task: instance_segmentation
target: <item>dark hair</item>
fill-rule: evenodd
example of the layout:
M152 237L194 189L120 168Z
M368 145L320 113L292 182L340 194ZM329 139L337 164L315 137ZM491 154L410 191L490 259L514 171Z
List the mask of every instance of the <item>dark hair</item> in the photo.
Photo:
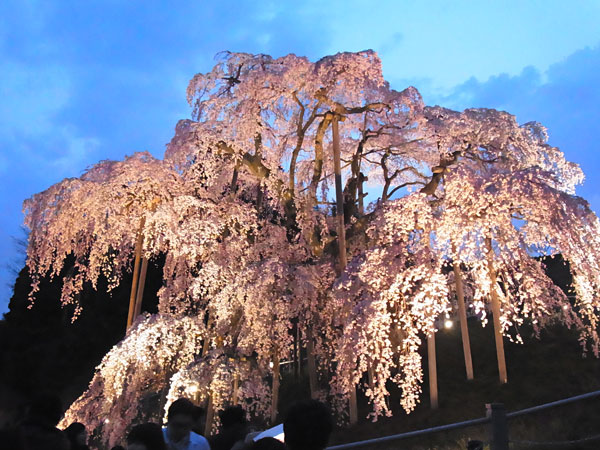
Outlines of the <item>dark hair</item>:
M75 442L77 436L82 433L86 431L86 430L85 426L81 423L77 422L75 422L71 424L63 431L71 442Z
M112 447L111 450L125 450L125 448L123 446L119 445Z
M277 439L273 437L266 437L253 442L249 449L250 450L285 450L287 449L286 445Z
M180 398L171 404L168 410L167 420L170 420L177 415L185 415L197 420L197 407L189 400L185 398Z
M294 403L288 411L283 424L285 439L285 444L292 450L320 450L325 448L328 442L333 426L331 414L327 406L320 402L315 400L308 400Z
M143 444L147 450L167 450L167 448L164 440L162 428L158 424L150 422L134 426L129 433L127 439L128 446L134 443Z
M239 424L246 424L246 416L245 412L241 406L237 405L226 408L225 410L219 411L219 417L223 428L227 428Z
M204 415L205 411L205 409L201 406L195 406L194 413L194 420L198 420Z

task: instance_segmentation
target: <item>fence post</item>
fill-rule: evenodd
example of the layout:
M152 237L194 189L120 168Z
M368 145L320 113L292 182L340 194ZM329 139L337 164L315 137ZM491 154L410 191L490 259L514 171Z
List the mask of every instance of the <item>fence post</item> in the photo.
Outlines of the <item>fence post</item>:
M508 428L505 408L503 404L499 403L493 403L491 404L486 404L486 416L492 419L491 420L489 430L489 437L492 450L508 450Z

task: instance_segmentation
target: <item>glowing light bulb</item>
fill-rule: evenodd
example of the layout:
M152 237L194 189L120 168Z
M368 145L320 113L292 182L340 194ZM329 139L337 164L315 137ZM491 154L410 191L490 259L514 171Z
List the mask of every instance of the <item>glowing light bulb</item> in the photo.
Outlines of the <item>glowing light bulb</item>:
M564 305L563 308L563 310L568 310L569 309L569 305Z
M445 328L449 329L453 327L453 321L448 319L444 323Z
M269 361L269 366L272 370L274 366L274 363L271 361L270 363Z
M109 424L110 422L110 421L107 417L104 421L105 424Z

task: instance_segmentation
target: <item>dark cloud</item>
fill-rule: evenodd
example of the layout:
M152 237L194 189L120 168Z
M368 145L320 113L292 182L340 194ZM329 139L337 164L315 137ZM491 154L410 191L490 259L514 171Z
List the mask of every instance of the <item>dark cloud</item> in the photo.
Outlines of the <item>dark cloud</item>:
M461 110L468 107L484 107L504 110L515 115L519 122L538 121L547 127L549 134L549 144L560 147L569 160L579 163L586 174L586 181L578 190L578 194L590 201L594 210L600 214L600 175L597 170L600 165L600 153L596 132L600 118L600 45L590 48L585 48L574 53L562 61L551 66L546 72L542 73L531 67L527 67L517 76L502 74L481 82L473 78L458 86L447 96L430 96L435 102L448 107Z

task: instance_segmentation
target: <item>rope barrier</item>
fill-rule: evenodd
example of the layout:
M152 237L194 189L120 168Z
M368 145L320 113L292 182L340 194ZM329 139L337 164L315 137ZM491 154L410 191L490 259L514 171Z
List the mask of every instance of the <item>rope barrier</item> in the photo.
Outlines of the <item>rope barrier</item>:
M524 409L510 413L505 414L507 418L512 418L546 409L551 407L558 406L582 400L595 397L600 395L600 390L588 393L552 402Z
M377 438L370 439L351 443L337 445L329 447L325 450L340 450L361 447L367 445L377 444L397 440L405 439L424 435L442 431L448 431L461 428L489 423L491 418L484 417L482 418L465 421L409 432Z

